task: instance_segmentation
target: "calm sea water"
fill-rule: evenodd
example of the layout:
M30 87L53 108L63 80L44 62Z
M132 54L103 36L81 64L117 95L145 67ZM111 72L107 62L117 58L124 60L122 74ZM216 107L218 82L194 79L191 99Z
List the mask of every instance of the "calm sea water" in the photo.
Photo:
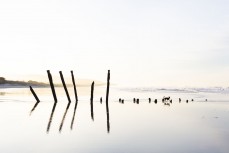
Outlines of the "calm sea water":
M18 152L29 153L33 152L42 153L54 152L59 153L78 152L86 153L90 152L101 153L123 153L161 153L229 153L229 95L226 91L211 89L207 90L201 89L165 89L143 88L122 88L112 87L110 92L109 103L109 114L107 113L105 101L105 94L106 92L104 87L95 87L95 95L93 105L93 112L90 103L90 87L78 87L79 99L77 104L74 99L73 89L69 88L72 101L69 105L63 88L57 88L58 103L54 104L52 94L49 88L34 88L41 101L37 105L34 99L28 88L8 88L0 89L0 152L5 153L14 153ZM163 96L170 96L173 100L172 104L168 105L164 105L161 100ZM133 103L133 98L140 98L140 104ZM119 98L125 99L124 104L118 102ZM148 100L149 96L153 100L150 104ZM158 100L157 104L153 103L154 99ZM100 104L100 97L104 99ZM178 98L183 100L179 103ZM190 101L194 98L194 102ZM189 103L185 102L189 99Z

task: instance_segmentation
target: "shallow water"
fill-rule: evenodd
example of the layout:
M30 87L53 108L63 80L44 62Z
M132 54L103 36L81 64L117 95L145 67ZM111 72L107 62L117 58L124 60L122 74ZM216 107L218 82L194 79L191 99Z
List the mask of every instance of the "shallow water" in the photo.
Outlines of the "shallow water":
M105 87L95 87L95 94L93 106L93 121L91 112L90 99L90 88L85 87L83 88L78 88L79 96L79 101L76 106L74 99L73 90L69 88L70 94L73 102L69 106L63 88L57 88L58 102L55 106L53 100L50 88L34 88L40 99L42 101L36 105L35 109L31 112L35 105L35 101L29 89L19 88L0 89L0 119L1 123L0 130L0 152L8 153L21 152L25 153L38 152L61 152L96 152L100 153L111 152L135 152L140 153L144 152L183 153L201 153L205 152L210 153L225 153L229 152L229 148L228 144L229 140L229 97L226 93L210 92L195 92L147 91L139 92L139 91L116 88L111 88L109 104L109 119L107 115L105 100ZM173 102L170 106L164 105L161 101L162 96L171 96ZM133 103L132 98L140 98L140 104ZM124 105L118 102L119 97L125 99ZM153 103L154 98L158 98L158 104ZM103 103L98 102L101 95L103 98ZM152 100L151 104L147 101L150 96ZM179 97L183 100L180 104L178 101ZM194 102L189 101L194 98ZM188 99L189 103L184 102ZM208 102L204 101L208 98Z

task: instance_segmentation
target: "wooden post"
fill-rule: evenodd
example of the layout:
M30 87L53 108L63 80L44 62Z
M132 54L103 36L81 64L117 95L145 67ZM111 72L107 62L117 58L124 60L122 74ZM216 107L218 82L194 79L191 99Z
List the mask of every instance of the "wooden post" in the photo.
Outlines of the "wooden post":
M102 104L102 96L100 99L100 103Z
M139 104L139 100L138 98L136 103Z
M78 101L78 97L76 88L74 76L73 71L71 71L72 80L74 88L75 97L76 101Z
M107 79L107 84L106 97L106 105L107 111L109 109L108 106L109 93L110 79L110 70L108 70Z
M35 98L37 102L41 102L40 101L32 87L30 85L30 90Z
M108 70L107 79L107 83L106 98L106 106L107 120L107 130L108 134L110 131L110 127L109 112L109 104L108 106L109 93L110 79L110 70Z
M47 70L49 80L51 89L52 91L53 97L55 102L57 102L57 99L54 86L51 73L50 74L50 70Z
M71 100L66 86L62 72L63 71L59 71L62 83L64 88L69 102L71 102Z
M94 119L93 106L93 100L94 86L94 80L91 85L91 96L90 100L91 108L91 117L93 121Z

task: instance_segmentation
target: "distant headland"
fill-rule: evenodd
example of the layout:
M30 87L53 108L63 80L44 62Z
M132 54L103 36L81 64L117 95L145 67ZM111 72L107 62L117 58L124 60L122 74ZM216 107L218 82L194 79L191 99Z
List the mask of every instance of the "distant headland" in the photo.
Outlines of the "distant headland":
M31 80L27 81L22 81L8 80L3 77L0 77L0 88L13 88L28 87L30 86L44 88L44 87L48 87L50 86L49 83L40 82ZM86 80L80 80L80 83L76 86L90 86L89 80L85 81ZM96 86L100 86L104 85L104 83L99 81L98 80ZM55 84L55 87L62 87L63 85L59 83L60 84ZM67 86L72 86L72 84L67 84Z
M0 77L0 87L23 87L31 86L40 87L48 87L49 85L49 84L41 82L33 81L32 80L25 82L27 81L19 81L7 80L3 77Z

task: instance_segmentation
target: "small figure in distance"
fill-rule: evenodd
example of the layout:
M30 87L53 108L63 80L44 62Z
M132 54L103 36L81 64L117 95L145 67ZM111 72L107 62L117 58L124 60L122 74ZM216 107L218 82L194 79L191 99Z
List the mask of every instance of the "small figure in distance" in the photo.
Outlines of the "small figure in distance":
M188 103L188 100L186 100L186 103Z
M209 100L205 99L206 102Z
M193 102L194 100L195 99L190 100Z
M170 103L172 103L172 99L171 98Z
M157 99L156 100L155 98L154 103L157 104Z
M136 100L134 97L133 100L134 104Z
M124 99L123 98L121 102L122 102L123 105L124 103Z
M149 98L149 103L151 103L151 98Z
M119 102L121 102L121 98L119 98Z
M181 98L179 98L179 104L181 102Z

